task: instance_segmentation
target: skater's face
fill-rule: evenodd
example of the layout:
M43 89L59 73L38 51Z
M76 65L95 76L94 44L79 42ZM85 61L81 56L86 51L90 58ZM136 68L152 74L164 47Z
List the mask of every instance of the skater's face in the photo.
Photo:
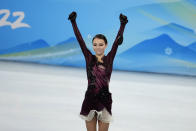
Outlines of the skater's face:
M104 52L107 46L103 39L95 38L93 41L93 50L95 51L96 55L100 55L98 56L103 55L104 55Z

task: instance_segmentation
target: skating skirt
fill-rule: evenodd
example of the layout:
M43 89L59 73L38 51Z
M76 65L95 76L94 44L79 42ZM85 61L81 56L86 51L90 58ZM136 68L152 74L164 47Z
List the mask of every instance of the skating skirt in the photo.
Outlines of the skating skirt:
M87 121L91 121L94 117L96 114L97 120L99 120L105 123L109 123L113 121L113 119L109 112L108 112L106 108L102 108L104 109L100 111L95 110L91 110L88 115L85 116L80 114L79 116L83 119Z

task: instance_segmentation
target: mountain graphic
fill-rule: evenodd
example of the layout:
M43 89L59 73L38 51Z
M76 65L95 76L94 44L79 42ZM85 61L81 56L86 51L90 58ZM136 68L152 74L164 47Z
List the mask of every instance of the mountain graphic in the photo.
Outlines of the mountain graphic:
M71 37L67 39L58 43L51 48L54 50L58 49L57 50L57 51L64 50L64 51L68 49L79 49L80 47L78 42L76 38L75 37Z
M43 48L49 47L49 46L46 41L45 41L41 39L31 42L20 44L16 46L6 49L0 50L0 55L5 54L15 53L20 52L33 50Z
M188 46L189 49L191 49L196 52L196 42L193 43Z
M49 46L44 40L37 40L32 42L24 43L26 44L21 44L17 46L8 49L2 50L0 51L2 56L3 55L10 54L9 56L15 55L19 56L21 53L21 55L28 54L28 56L33 55L50 54L59 52L64 51L71 49L76 49L80 48L78 43L76 39L77 38L71 37L66 40L61 42L53 46Z
M196 38L196 36L195 32L191 29L175 23L169 23L169 24L161 26L161 27L156 28L152 30L151 29L152 33L162 34L164 33L169 35L176 41L180 44L183 45L188 45L190 43L194 42Z
M84 66L85 62L85 59L84 61L83 55L78 42L77 41L75 37L71 37L66 40L61 42L60 42L53 46L49 46L41 48L37 48L32 50L25 50L18 52L11 52L8 54L4 54L0 55L0 59L3 60L9 60L31 62L46 64L61 65L73 65L79 66L80 62L82 62ZM21 46L20 47L21 49Z
M196 1L194 0L187 1L183 0L179 0L181 1L163 2L159 2L150 4L146 4L138 6L132 6L123 10L120 10L119 13L123 11L124 13L135 19L131 20L135 23L131 28L133 29L127 31L130 35L133 31L136 32L142 32L137 35L137 36L133 38L135 41L139 39L140 40L146 40L142 38L145 38L156 37L162 34L167 34L173 38L178 44L185 46L189 45L189 44L194 42L196 38L196 33L192 31L194 28L187 24L181 24L177 23L180 22L176 14L176 9L183 9L180 13L189 15L190 14L194 14L194 12L189 8L193 7L193 5L189 3ZM165 25L161 24L166 22L172 22ZM184 4L186 4L186 9L184 5ZM171 26L173 30L171 32ZM194 25L193 21L191 23ZM146 26L141 26L141 25L145 25ZM154 28L157 27L159 28Z
M175 42L170 36L166 34L163 34L155 38L143 41L131 48L127 50L120 54L118 55L121 57L123 57L129 59L130 56L139 56L137 57L141 56L144 58L148 57L149 53L150 55L165 56L166 56L170 58L174 58L176 59L183 60L187 61L196 62L196 52L195 52L187 47L182 46ZM150 59L149 57L148 59Z
M178 24L174 23L170 23L168 24L157 28L154 30L166 31L170 32L177 33L180 31L182 32L186 32L192 34L195 32L193 30Z
M61 42L60 42L57 44L55 45L61 45L69 43L77 43L76 37L75 39L75 37L71 37L66 40ZM78 45L79 44L77 44L77 45Z

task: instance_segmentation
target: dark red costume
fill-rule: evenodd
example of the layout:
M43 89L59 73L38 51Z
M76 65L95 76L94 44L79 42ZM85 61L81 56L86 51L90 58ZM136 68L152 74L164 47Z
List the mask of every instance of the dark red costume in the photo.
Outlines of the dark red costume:
M103 63L102 63L98 61L96 56L94 55L88 50L84 41L77 26L75 18L76 18L76 13L74 12L73 11L71 15L70 13L69 20L71 20L71 21L75 35L79 43L85 58L86 62L86 69L88 82L88 86L82 106L80 114L83 115L88 115L90 111L91 110L95 110L100 111L105 107L110 114L112 115L111 109L112 107L112 98L111 94L109 90L109 83L113 67L113 61L117 51L118 46L122 43L123 39L123 34L125 26L128 22L127 17L121 14L120 19L121 23L119 31L114 42L111 50L107 55L102 57Z

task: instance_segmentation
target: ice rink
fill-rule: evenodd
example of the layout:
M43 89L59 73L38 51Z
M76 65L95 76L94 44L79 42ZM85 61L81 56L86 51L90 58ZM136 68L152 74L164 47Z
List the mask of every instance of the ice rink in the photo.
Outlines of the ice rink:
M0 61L0 131L86 131L85 123L79 116L79 114L84 96L87 86L87 79L85 69L81 68L62 67L22 63ZM112 92L113 104L112 109L114 121L110 125L109 131L196 131L196 77L190 77L170 75L166 75L147 73L126 72L120 71L113 71L110 83L110 91Z

